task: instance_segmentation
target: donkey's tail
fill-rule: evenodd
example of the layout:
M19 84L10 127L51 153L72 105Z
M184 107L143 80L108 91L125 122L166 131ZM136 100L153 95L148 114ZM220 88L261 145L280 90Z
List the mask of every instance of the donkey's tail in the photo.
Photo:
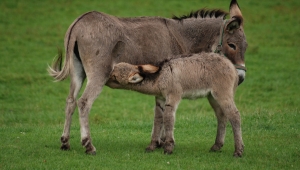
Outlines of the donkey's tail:
M74 47L77 48L76 43L76 36L73 35L73 29L77 22L81 19L86 15L93 12L94 11L91 11L84 14L79 17L71 24L66 33L65 38L65 42L66 56L65 61L63 66L62 68L62 63L63 57L62 52L60 49L57 57L54 61L52 65L48 67L48 71L51 77L52 76L55 80L56 81L61 81L67 78L67 77L70 73L73 66L73 61Z
M62 50L60 49L59 48L58 53L57 57L54 60L52 64L52 66L48 66L48 71L49 75L55 79L55 81L61 81L65 79L70 73L70 61L67 57L65 62L62 69L62 65L63 57Z

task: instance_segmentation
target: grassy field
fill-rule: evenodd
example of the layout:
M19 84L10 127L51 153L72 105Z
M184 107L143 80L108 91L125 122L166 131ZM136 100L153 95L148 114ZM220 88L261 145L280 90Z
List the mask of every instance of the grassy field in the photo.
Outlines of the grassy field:
M69 80L55 84L46 72L47 64L50 64L57 51L57 47L62 48L64 35L68 27L76 17L87 11L96 10L122 17L141 16L161 16L168 17L185 14L203 7L228 10L230 1L219 0L187 1L148 0L142 1L135 0L97 1L64 0L60 1L40 0L21 1L17 0L1 0L0 5L0 156L0 169L300 169L300 100L299 96L300 74L300 19L300 0L279 0L265 1L253 0L249 1L243 0L238 1L245 19L245 30L249 46L246 55L246 65L248 70L245 82L238 88L235 100L242 116L242 127L245 150L244 156L239 159L232 157L233 151L233 137L230 124L228 126L225 144L221 152L215 153L207 152L214 141L216 130L216 118L206 99L191 101L186 100L181 103L177 113L175 129L176 146L173 154L169 156L162 154L164 150L158 150L152 153L144 153L145 147L149 144L153 118L154 98L132 92L105 88L94 104L90 116L90 123L93 142L97 150L97 156L86 155L80 144L80 136L77 110L74 115L71 133L71 151L60 151L60 137L63 129L65 100L68 94Z

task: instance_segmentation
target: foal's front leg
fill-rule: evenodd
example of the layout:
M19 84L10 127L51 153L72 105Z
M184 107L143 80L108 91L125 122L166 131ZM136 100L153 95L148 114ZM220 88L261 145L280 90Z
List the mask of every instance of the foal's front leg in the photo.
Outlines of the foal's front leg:
M208 96L208 98L209 102L213 109L214 109L217 120L217 133L214 145L211 147L210 151L220 151L223 146L225 138L226 130L227 117L225 116L220 106L215 100L212 96Z
M164 153L167 154L172 154L173 150L175 145L174 132L175 116L178 105L181 99L180 97L174 95L170 96L172 95L168 96L166 101L164 114L163 117L163 121L165 130L165 134Z
M165 100L164 98L156 97L155 100L156 100L155 113L153 125L151 140L150 145L146 148L146 152L150 152L154 150L163 146L165 138L163 122L163 113L165 109Z

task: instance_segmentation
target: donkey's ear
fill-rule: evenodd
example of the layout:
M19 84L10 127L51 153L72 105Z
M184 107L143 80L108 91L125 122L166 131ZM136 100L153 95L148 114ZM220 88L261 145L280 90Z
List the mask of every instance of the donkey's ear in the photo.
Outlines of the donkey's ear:
M232 18L236 16L242 17L242 14L238 4L236 0L232 0L230 4L229 11L230 9L230 18Z
M160 68L149 64L145 65L139 65L139 68L142 72L147 73L156 73L159 69Z
M234 17L234 18L230 20L226 27L226 29L229 33L233 33L233 31L240 28L242 22L240 18L236 17Z

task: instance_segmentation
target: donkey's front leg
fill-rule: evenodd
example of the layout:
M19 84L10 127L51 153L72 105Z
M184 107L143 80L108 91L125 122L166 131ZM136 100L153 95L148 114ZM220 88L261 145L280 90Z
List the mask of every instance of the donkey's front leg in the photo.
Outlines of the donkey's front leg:
M175 116L178 105L181 99L180 97L176 96L169 96L167 99L165 106L165 112L164 110L163 120L165 131L165 135L164 152L166 154L172 154L173 150L175 145L174 132Z
M150 145L146 148L146 152L150 152L157 148L159 148L163 146L165 139L164 129L163 124L163 114L165 107L165 100L164 98L156 97L155 100L156 100L155 113L153 125L152 132L151 140Z

